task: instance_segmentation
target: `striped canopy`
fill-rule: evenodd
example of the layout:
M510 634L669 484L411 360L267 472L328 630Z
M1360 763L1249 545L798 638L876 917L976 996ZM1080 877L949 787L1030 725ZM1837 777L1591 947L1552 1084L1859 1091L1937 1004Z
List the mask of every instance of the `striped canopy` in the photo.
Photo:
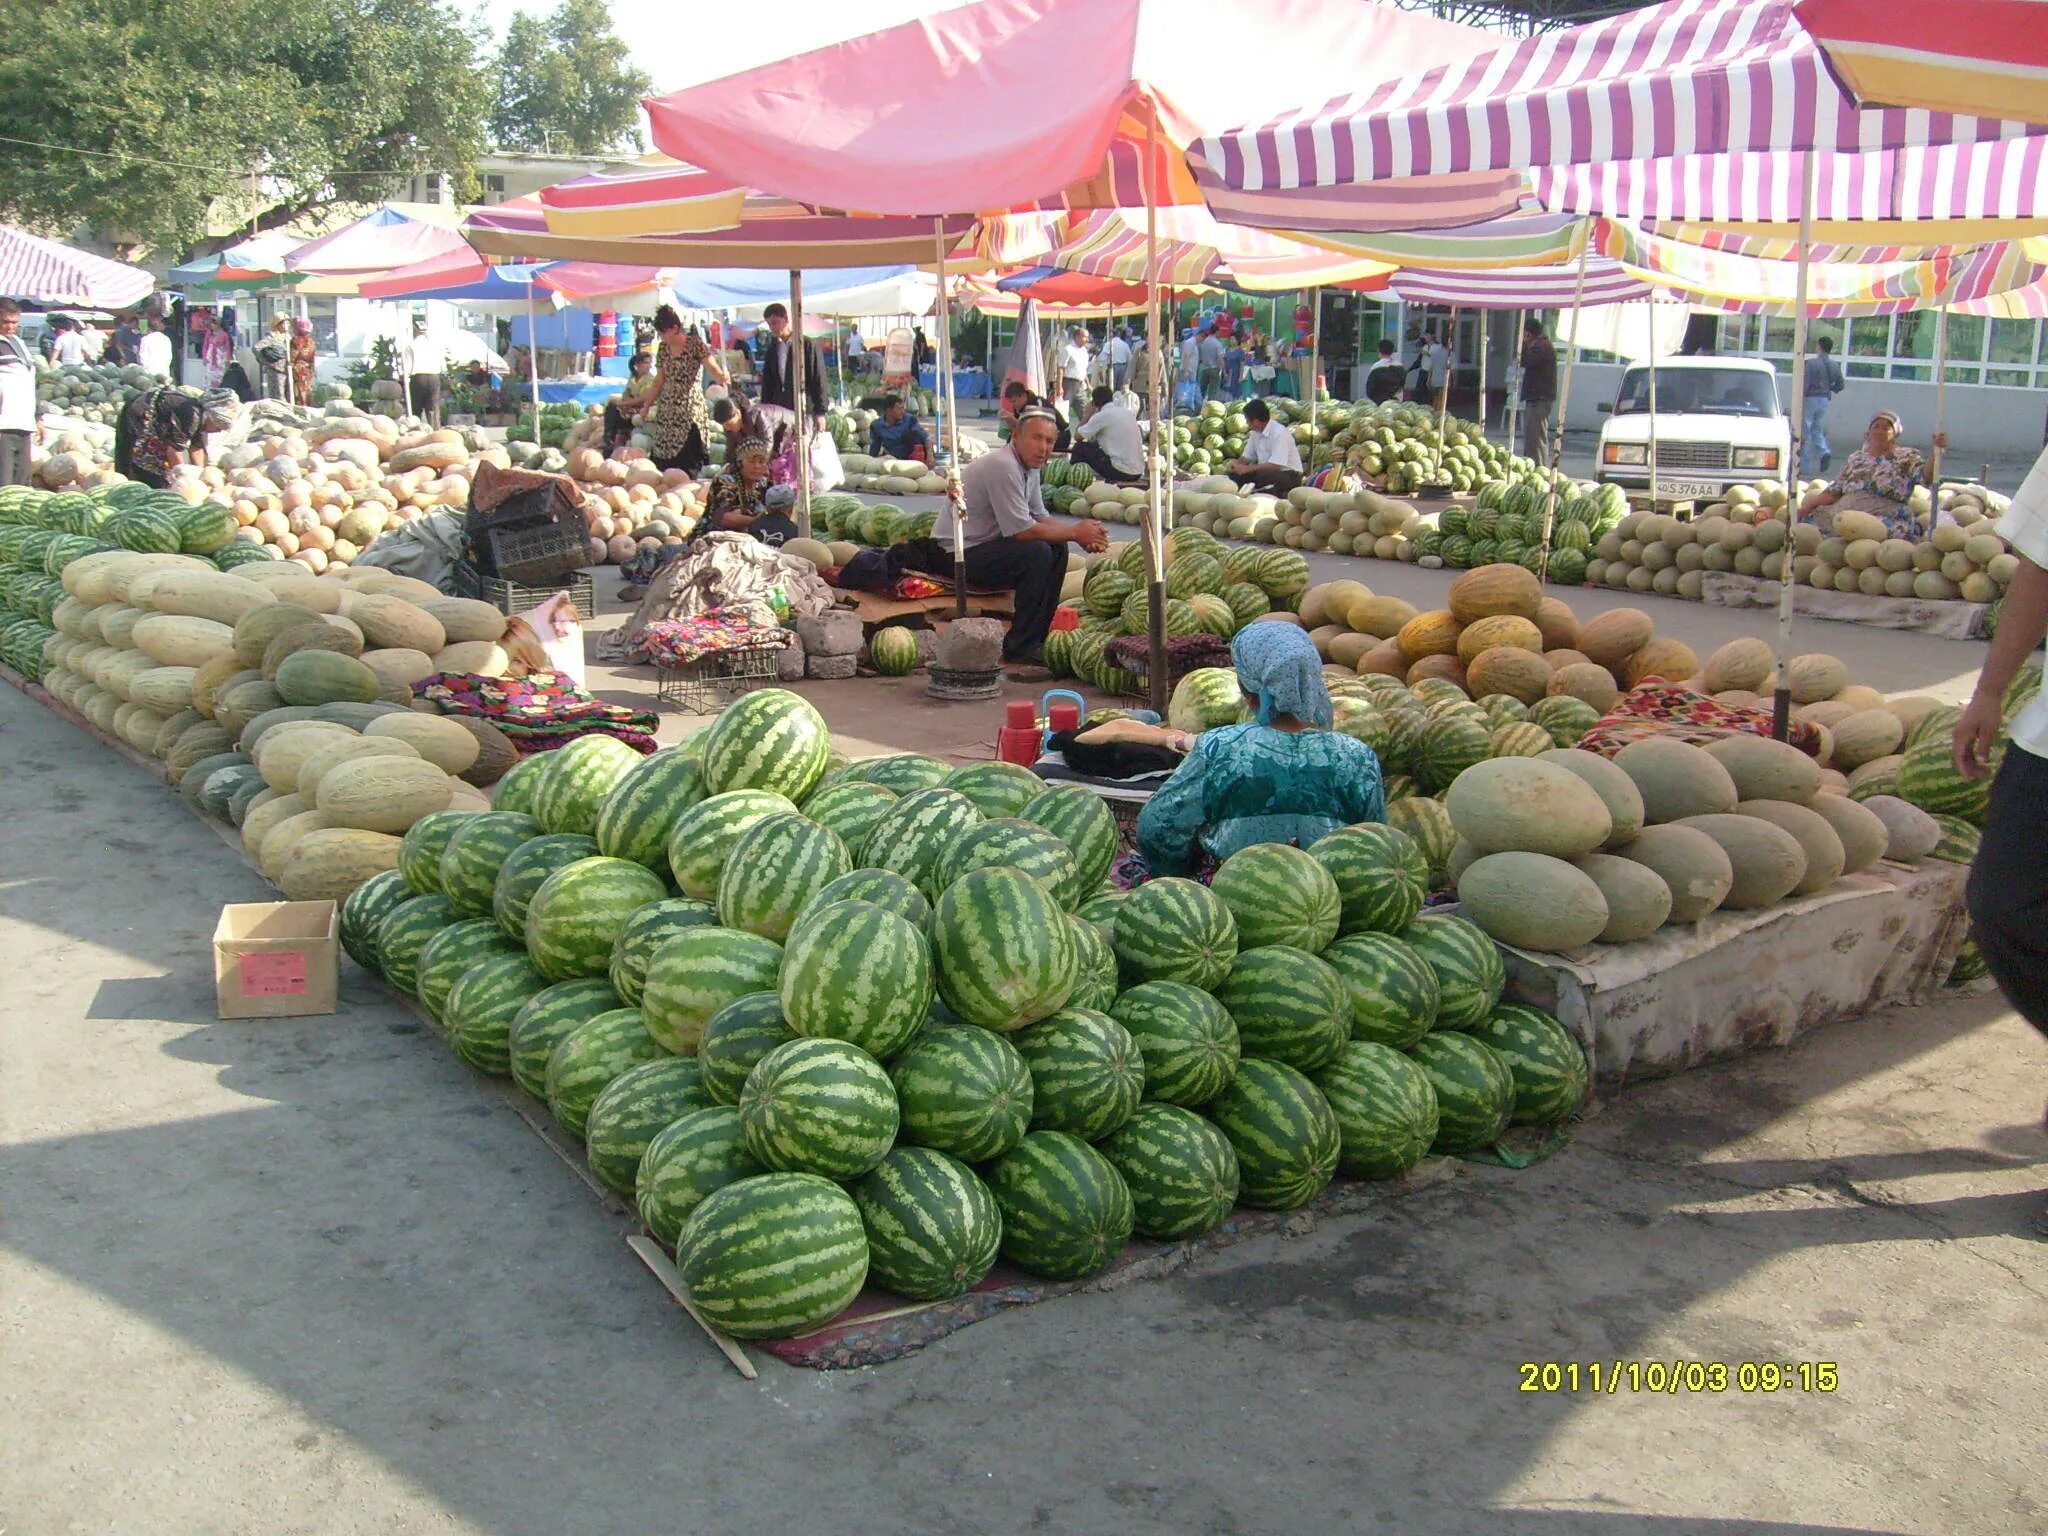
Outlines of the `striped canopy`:
M565 235L632 236L673 234L731 229L740 224L748 196L746 189L698 168L662 159L662 163L624 173L591 175L544 188L539 195L549 230Z
M153 289L156 281L148 272L7 226L0 226L0 295L40 305L114 310L140 303Z
M1508 267L1484 269L1405 268L1393 275L1388 291L1406 303L1442 305L1481 309L1570 309L1579 293L1577 263L1566 266ZM1648 299L1656 294L1655 287L1612 257L1593 257L1588 260L1582 303L1585 307Z
M1376 234L1312 230L1299 232L1299 239L1358 258L1404 268L1418 267L1439 270L1469 270L1538 267L1575 260L1587 229L1587 220L1567 213L1520 212L1454 229L1427 229Z
M475 256L456 227L459 211L428 205L397 206L384 204L333 232L294 247L285 255L285 266L290 271L320 276L361 278L383 276L427 262L458 261Z
M1201 207L1175 207L1157 210L1159 278L1178 287L1226 282L1249 291L1288 291L1308 286L1339 285L1382 278L1392 269L1388 262L1342 254L1263 231L1220 223ZM1056 247L1040 259L1044 266L1130 283L1144 283L1148 274L1147 220L1143 209L1100 209L1067 219Z
M1941 0L1937 8L1905 13L1891 0L1798 0L1796 16L1823 49L1837 77L1860 102L1874 106L1915 107L1934 111L1984 113L2048 126L2048 30L2039 0Z
M656 236L565 234L551 228L548 211L535 195L475 210L464 223L463 232L476 249L490 255L587 261L619 265L775 269L900 266L933 261L935 231L951 244L973 227L973 218L870 218L820 213L785 199L751 199L737 228Z

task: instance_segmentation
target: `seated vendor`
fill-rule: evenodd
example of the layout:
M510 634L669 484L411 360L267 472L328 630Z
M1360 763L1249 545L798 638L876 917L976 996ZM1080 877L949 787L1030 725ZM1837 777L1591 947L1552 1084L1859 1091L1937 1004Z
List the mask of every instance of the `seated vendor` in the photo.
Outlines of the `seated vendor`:
M1106 385L1094 388L1089 412L1074 432L1076 442L1071 455L1074 462L1088 465L1100 477L1117 483L1134 484L1145 478L1144 439L1137 418L1131 410L1116 402L1112 389Z
M1321 660L1307 632L1283 620L1249 623L1232 641L1231 654L1240 685L1256 711L1255 722L1208 730L1191 739L1162 727L1145 727L1156 741L1188 749L1183 763L1145 806L1137 824L1142 873L1127 864L1120 873L1142 878L1197 875L1253 843L1291 844L1305 849L1338 827L1383 819L1385 806L1381 767L1370 746L1332 729L1332 702L1323 677Z
M1243 413L1250 428L1242 457L1230 462L1228 474L1242 486L1282 496L1303 484L1302 463L1298 446L1287 427L1273 422L1270 409L1263 400L1253 399L1245 404Z
M872 456L927 463L930 459L930 439L917 418L909 412L901 396L891 395L882 400L880 416L871 424L867 451Z
M622 392L603 407L606 452L610 456L627 446L636 427L653 405L658 381L653 377L653 357L650 352L643 351L635 353L629 362L630 375Z
M769 472L770 445L761 437L743 436L729 451L726 463L710 483L706 508L693 533L693 538L709 532L752 532L757 521L768 513L767 497L772 485Z
M1809 494L1800 504L1801 515L1813 515L1824 532L1832 530L1832 516L1821 509L1834 508L1866 512L1884 519L1890 537L1911 540L1922 537L1909 501L1916 486L1932 484L1933 467L1918 451L1900 444L1901 420L1896 411L1882 410L1871 420L1862 446L1849 457L1837 479L1825 488ZM1947 449L1947 434L1936 432L1931 439L1935 449Z

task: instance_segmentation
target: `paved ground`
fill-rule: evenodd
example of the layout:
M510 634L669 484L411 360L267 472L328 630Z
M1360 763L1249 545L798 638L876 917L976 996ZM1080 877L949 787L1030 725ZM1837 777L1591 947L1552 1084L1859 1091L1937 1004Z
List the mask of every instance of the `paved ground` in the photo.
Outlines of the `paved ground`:
M250 1024L214 1020L206 941L220 903L269 894L166 790L16 693L0 688L0 951L8 955L0 1084L0 1527L12 1536L623 1532L1304 1533L1366 1530L1571 1536L2021 1532L2048 1526L2039 1475L2048 1301L2040 1245L2018 1234L2042 1200L2048 1047L1991 999L1965 999L1826 1030L1799 1047L1625 1093L1552 1160L1523 1174L1482 1168L1295 1238L1266 1238L1208 1258L1176 1278L1008 1313L883 1369L823 1376L766 1361L756 1385L733 1376L622 1245L621 1226L507 1107L353 970L338 1017ZM1835 1393L1605 1398L1518 1392L1523 1360L1833 1361Z

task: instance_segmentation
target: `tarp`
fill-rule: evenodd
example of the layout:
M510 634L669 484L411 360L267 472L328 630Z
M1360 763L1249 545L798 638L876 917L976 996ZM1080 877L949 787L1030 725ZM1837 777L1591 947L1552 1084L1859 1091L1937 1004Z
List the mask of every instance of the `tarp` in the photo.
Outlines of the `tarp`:
M430 263L377 280L364 282L359 291L363 298L420 301L443 301L463 305L492 304L523 304L533 297L537 279L549 269L546 263L511 263L485 267L472 253L468 267L456 262Z
M10 226L0 225L0 295L39 305L118 310L140 303L156 286L150 273L128 264L100 257Z
M1381 279L1394 269L1388 263L1351 256L1290 240L1269 232L1219 222L1203 207L1179 206L1156 210L1159 279L1173 286L1204 285L1226 282L1249 291L1293 291L1306 287L1339 285ZM1147 215L1143 209L1101 209L1070 217L1057 247L1039 259L1042 265L1130 283L1142 283L1147 277L1148 250Z
M455 225L460 217L460 209L431 210L420 204L407 210L386 203L332 233L295 247L285 258L288 270L327 276L382 276L428 262L472 255Z
M681 165L662 157L662 163L627 172L578 178L542 189L540 197L550 229L572 235L625 236L731 229L741 222L747 195L746 188L694 166Z
M632 266L771 269L900 266L933 261L935 227L930 219L876 219L818 214L781 198L751 206L739 229L656 237L568 235L552 231L538 196L527 196L473 211L463 223L463 233L477 250L489 255L598 262ZM943 237L954 242L974 225L971 217L961 216L939 221Z
M1892 0L1798 0L1796 16L1823 49L1837 77L1859 101L1872 105L1925 108L1932 111L1982 113L2048 125L2048 33L2038 0L1941 0L1937 8L1906 13Z

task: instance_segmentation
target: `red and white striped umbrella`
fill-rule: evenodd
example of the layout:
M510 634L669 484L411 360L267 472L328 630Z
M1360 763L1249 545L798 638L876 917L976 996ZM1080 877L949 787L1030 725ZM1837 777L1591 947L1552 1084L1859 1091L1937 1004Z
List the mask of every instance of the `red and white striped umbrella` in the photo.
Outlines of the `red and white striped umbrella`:
M119 310L139 303L152 292L156 281L148 272L127 264L96 256L10 226L0 226L0 295L39 305L108 310Z
M1858 101L1871 106L1912 107L1944 112L1986 114L2048 126L2048 16L2039 0L1945 0L1920 12L1904 12L1891 0L1798 0L1796 15L1827 56L1836 76Z

